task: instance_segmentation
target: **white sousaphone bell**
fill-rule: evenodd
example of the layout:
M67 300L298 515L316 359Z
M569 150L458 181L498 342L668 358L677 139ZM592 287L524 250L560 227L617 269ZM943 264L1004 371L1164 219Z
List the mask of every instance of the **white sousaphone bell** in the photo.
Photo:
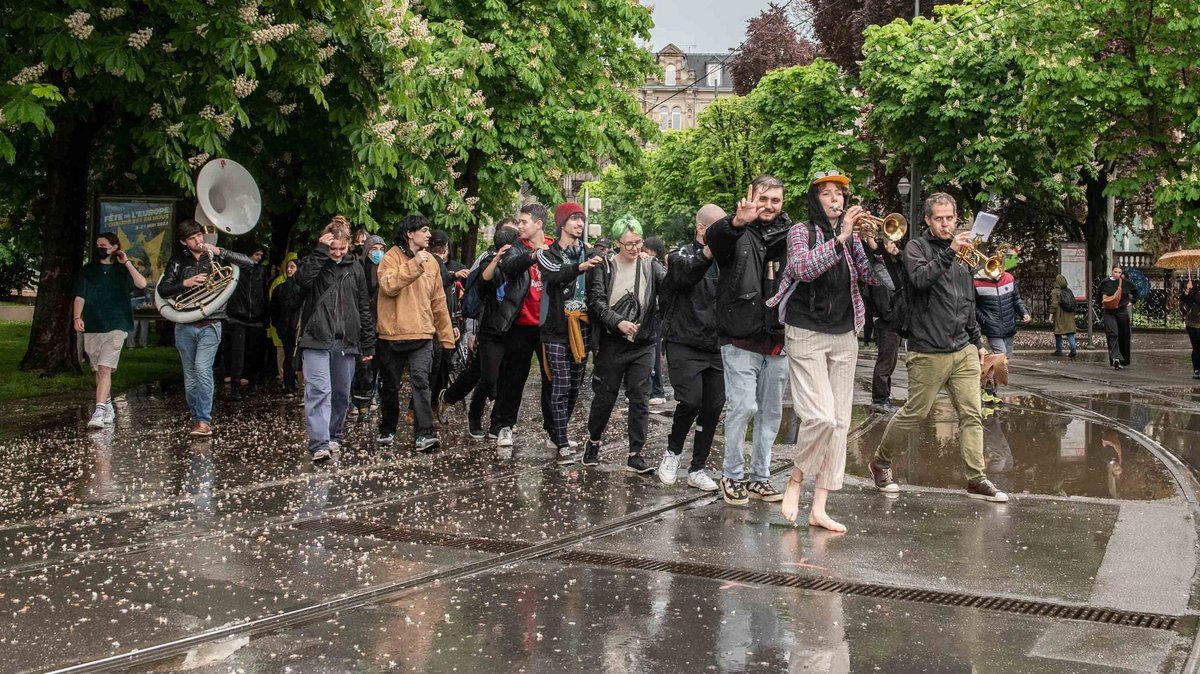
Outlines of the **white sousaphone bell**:
M261 195L253 178L243 166L229 159L213 159L202 168L196 178L197 203L194 218L210 232L206 234L206 241L215 241L215 229L236 236L244 235L255 227L261 214ZM222 265L211 259L212 270L204 284L185 290L173 298L165 299L155 290L154 299L155 307L163 317L176 323L189 323L204 319L221 309L229 300L236 288L240 275L237 265Z

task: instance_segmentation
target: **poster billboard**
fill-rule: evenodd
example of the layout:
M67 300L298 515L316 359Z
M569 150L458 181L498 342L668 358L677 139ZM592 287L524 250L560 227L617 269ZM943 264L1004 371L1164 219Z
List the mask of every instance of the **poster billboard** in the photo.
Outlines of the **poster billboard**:
M176 198L172 197L138 197L100 196L97 203L96 233L113 232L118 236L122 248L138 269L153 284L160 279L175 248L174 231Z
M1078 302L1085 302L1087 298L1088 281L1087 274L1087 244L1082 242L1065 242L1060 245L1060 272L1066 279L1069 287L1074 293Z

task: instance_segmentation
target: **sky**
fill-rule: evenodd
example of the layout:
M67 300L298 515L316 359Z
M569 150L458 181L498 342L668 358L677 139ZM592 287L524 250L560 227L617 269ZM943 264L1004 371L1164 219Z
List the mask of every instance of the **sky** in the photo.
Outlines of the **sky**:
M746 22L760 13L768 4L768 0L643 0L644 4L654 5L653 16L655 23L652 33L652 49L657 52L671 42L686 52L722 53L739 45L745 37Z

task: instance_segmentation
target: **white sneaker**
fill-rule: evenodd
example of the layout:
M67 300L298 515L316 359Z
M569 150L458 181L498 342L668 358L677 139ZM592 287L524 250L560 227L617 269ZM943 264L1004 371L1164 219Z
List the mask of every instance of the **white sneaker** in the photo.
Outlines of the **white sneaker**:
M104 413L103 422L108 425L114 424L115 418L115 411L111 399L104 404Z
M689 472L687 482L689 486L708 492L713 492L719 490L718 486L704 470Z
M88 429L102 429L105 425L104 419L106 412L106 407L102 404L101 405L97 405L87 425Z
M508 427L504 427L499 430L496 443L498 447L509 447L513 446L513 434L512 429Z
M676 483L677 478L677 473L680 461L680 455L676 455L669 451L665 451L663 455L659 466L657 472L658 479L663 483L668 485Z
M547 437L545 444L545 448L551 450L557 450L558 448L557 444L551 437ZM578 447L579 443L573 440L568 441L570 448L574 449Z
M651 397L648 402L651 405L662 405L666 403L666 399L662 397Z
M328 444L328 448L331 453L336 453L340 452L341 448L340 442L336 440L330 440Z

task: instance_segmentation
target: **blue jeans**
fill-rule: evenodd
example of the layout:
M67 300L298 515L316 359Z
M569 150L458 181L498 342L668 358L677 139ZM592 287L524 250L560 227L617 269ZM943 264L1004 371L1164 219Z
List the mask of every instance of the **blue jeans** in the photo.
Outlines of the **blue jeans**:
M344 353L342 341L335 341L329 349L302 349L302 360L305 377L305 409L310 453L329 446L329 440L342 441L343 430L349 406L353 379L358 355Z
M194 422L211 423L211 415L214 390L213 366L221 340L221 323L216 322L198 326L191 324L175 324L175 345L180 355L184 374L185 396Z
M1065 335L1055 334L1055 341L1056 347L1055 354L1060 356L1063 352L1063 338L1066 336L1070 352L1075 352L1077 349L1077 337L1076 333L1069 333Z
M723 476L732 480L743 481L745 459L743 453L744 437L750 421L755 421L749 480L754 481L767 481L770 474L771 449L778 433L782 415L782 399L788 368L786 355L773 356L760 354L730 345L722 345L721 350L727 406L724 426L726 443L723 464Z

